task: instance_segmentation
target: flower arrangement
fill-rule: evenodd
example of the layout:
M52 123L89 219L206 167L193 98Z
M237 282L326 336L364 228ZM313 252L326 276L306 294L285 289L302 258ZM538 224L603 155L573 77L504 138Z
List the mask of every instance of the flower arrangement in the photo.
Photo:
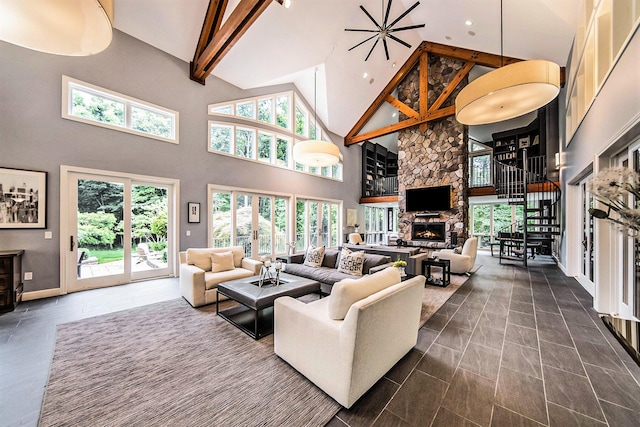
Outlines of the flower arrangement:
M402 260L398 258L393 264L393 267L398 268L403 268L407 266L407 265L406 261Z
M596 199L607 207L606 211L593 207L589 209L589 214L595 218L600 219L606 219L618 225L631 234L637 234L640 230L640 210L638 206L640 203L640 175L627 167L614 167L605 169L600 172L592 179L588 182L588 190L593 194Z

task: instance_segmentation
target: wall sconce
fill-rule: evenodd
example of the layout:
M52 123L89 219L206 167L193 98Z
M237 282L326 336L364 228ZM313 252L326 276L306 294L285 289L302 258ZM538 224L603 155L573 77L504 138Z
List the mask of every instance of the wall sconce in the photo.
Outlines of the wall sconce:
M555 165L556 169L560 169L565 166L566 166L566 153L562 152L558 152L556 153L555 154Z

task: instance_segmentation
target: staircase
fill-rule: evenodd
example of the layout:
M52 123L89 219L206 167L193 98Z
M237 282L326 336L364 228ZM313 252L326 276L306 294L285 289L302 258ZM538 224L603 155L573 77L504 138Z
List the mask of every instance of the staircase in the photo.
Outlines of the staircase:
M522 169L515 166L495 161L495 186L498 199L505 199L510 205L523 205L523 218L498 232L498 238L500 242L500 263L504 259L522 261L525 267L529 257L533 258L537 254L552 255L557 252L558 237L560 233L559 217L561 190L555 182L547 180L544 175L543 158L536 157L527 159L526 148L523 154L523 164L526 169Z

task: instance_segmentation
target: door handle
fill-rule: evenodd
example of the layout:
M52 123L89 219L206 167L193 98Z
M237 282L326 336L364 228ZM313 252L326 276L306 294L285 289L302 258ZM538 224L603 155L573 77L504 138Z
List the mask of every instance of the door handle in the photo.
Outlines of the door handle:
M75 243L74 242L74 237L72 234L70 237L70 252L73 252L74 250Z

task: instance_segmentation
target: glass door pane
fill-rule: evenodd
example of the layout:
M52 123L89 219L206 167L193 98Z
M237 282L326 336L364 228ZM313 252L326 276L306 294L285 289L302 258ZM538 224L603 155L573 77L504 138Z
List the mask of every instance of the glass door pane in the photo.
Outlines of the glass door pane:
M167 274L168 262L168 249L169 245L168 236L169 200L168 188L154 185L142 184L133 184L131 188L131 239L132 273L145 272L144 277L153 277Z
M319 231L318 210L319 206L318 202L309 202L309 244L318 247L319 243Z
M329 241L329 203L321 203L322 208L321 229L321 244L325 246L330 246Z
M307 246L307 202L304 200L296 200L296 219L295 223L296 231L296 251L303 251Z
M216 248L221 247L227 247L231 246L232 223L231 197L231 193L219 192L214 192L212 195L212 220L211 224L212 230L212 247Z
M124 247L125 235L123 224L129 219L125 217L125 182L110 179L92 178L74 175L69 194L76 208L70 215L70 225L69 248L76 256L68 257L68 271L73 272L69 276L69 290L74 291L123 283L128 280L128 263L125 257L130 255L130 250Z
M339 242L338 233L338 204L331 204L330 208L331 210L331 217L330 221L331 231L331 235L329 245L331 247L337 247Z
M253 217L252 206L253 198L251 195L243 194L236 194L235 197L236 208L235 217L235 245L243 246L245 257L252 257L253 239Z
M282 198L275 198L275 205L274 238L274 250L275 254L285 254L287 251L288 235L287 230L287 200Z
M258 225L256 228L258 231L258 256L270 256L273 254L272 245L273 241L272 236L273 231L272 230L273 225L272 222L272 198L270 197L258 196Z

